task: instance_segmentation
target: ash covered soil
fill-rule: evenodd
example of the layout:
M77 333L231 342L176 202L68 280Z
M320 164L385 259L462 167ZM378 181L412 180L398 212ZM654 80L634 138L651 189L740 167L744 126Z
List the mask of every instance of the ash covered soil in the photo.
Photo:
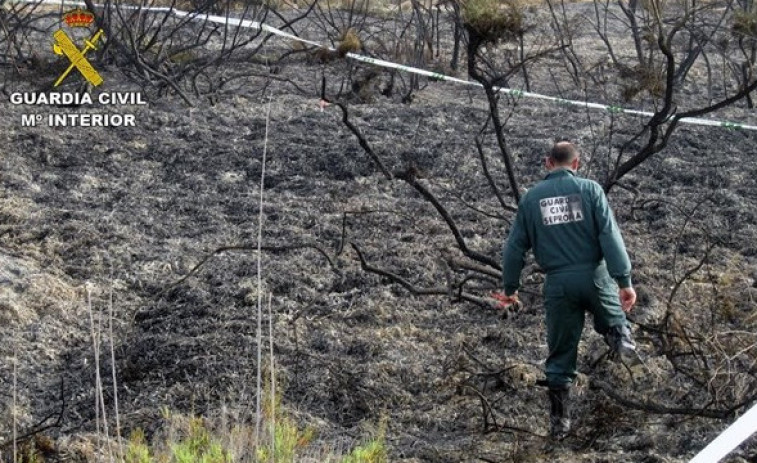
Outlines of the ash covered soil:
M386 181L340 121L341 113L333 106L320 111L317 97L300 95L284 84L273 84L265 95L237 90L191 109L175 96L151 100L147 106L121 108L136 115L137 127L57 129L21 126L20 116L30 109L2 103L0 239L0 404L0 437L10 437L13 355L17 355L20 429L29 428L64 409L60 423L46 432L71 449L94 433L95 372L88 307L106 334L112 305L119 404L124 432L141 426L150 434L161 428L161 408L216 417L222 408L246 411L253 407L256 364L257 233L262 224L262 275L264 300L271 294L273 344L286 407L301 423L315 426L324 445L349 445L365 435L365 429L386 417L391 461L459 462L464 461L685 462L731 421L644 412L623 406L588 384L599 377L624 395L664 389L679 379L656 345L641 334L637 339L648 370L630 372L610 361L594 362L606 349L587 321L578 361L582 372L576 388L575 433L563 444L549 444L546 391L538 386L547 349L539 292L543 276L530 265L525 275L524 310L505 320L495 311L441 297L417 297L382 277L361 270L353 242L371 264L394 272L423 288L443 285L448 275L440 256L458 253L452 236L435 209L401 180ZM640 302L633 315L637 324L658 322L675 279L697 263L712 236L719 240L700 278L683 289L684 309L699 315L715 313L729 300L728 316L719 322L723 330L755 331L757 163L753 160L754 133L682 125L667 148L633 173L609 195L633 261ZM502 212L481 171L473 140L486 118L485 100L478 92L432 81L407 105L384 99L350 106L352 119L385 162L395 170L414 165L453 215L470 247L497 259L512 215ZM541 158L555 138L568 137L581 143L588 177L597 178L604 162L602 147L591 146L598 132L609 131L610 117L524 100L504 108L509 115L507 135L524 187L542 178ZM484 148L503 191L507 180L490 136ZM621 134L632 133L638 119L616 117L613 128ZM266 156L262 223L258 221L263 152ZM720 115L754 123L754 116L735 109ZM728 461L745 461L754 446L750 443ZM716 302L706 293L711 277L719 282ZM111 371L110 352L101 357L101 369ZM266 116L271 103L266 149Z

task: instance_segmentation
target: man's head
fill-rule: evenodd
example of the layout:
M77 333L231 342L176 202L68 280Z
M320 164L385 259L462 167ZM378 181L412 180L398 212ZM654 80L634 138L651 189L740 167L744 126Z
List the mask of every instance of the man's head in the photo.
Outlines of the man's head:
M577 148L573 143L566 141L561 141L554 144L550 152L545 161L546 168L550 171L560 168L568 168L575 171L579 168L579 152Z

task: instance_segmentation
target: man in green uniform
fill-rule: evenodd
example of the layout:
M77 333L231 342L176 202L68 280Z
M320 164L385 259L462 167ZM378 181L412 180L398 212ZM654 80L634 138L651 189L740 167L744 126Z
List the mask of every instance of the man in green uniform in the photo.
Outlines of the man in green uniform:
M635 348L624 312L630 311L637 299L631 283L631 265L620 232L601 186L593 181L577 177L576 172L579 166L579 151L571 142L560 142L555 144L545 162L549 172L545 179L528 191L521 199L515 221L503 251L503 277L504 295L496 295L503 306L516 303L525 253L532 248L537 262L547 274L543 289L549 354L545 364L550 402L550 432L554 438L563 439L570 429L569 402L570 387L576 375L577 350L583 327L585 309L592 312L595 330L603 336L613 351L623 355L633 352Z

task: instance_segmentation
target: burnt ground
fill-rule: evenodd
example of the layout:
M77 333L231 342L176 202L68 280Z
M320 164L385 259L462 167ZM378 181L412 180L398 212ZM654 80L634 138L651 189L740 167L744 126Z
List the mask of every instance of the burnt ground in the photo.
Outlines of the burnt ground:
M70 446L94 432L94 366L87 296L104 331L112 296L119 403L125 430L141 427L152 433L161 426L161 407L216 417L222 407L245 411L251 407L255 373L257 278L256 242L267 105L270 100L262 245L275 249L262 253L263 293L271 297L275 355L286 407L302 422L316 426L320 443L350 442L363 436L365 427L387 418L391 461L685 462L732 420L654 413L625 407L588 383L598 378L625 396L692 408L698 405L696 394L675 393L689 384L670 366L653 337L639 328L660 321L675 279L697 264L709 242L717 242L706 264L681 289L673 304L691 328L707 326L724 337L750 336L755 327L755 195L754 133L682 125L667 149L634 172L610 197L632 258L640 302L632 317L647 369L628 371L611 361L596 361L606 349L587 321L579 359L582 371L576 390L575 434L557 447L547 442L546 392L537 385L547 348L538 293L542 275L531 266L525 275L524 310L504 321L495 311L441 297L416 297L384 278L363 271L351 243L357 244L369 261L426 288L445 281L447 272L439 256L456 252L454 240L435 210L403 182L384 179L342 123L336 107L319 110L317 96L300 94L284 83L271 85L263 97L251 80L251 91L240 87L190 109L178 97L153 98L147 106L118 109L136 114L137 128L21 128L20 113L39 110L2 103L2 193L0 247L3 296L0 329L0 436L8 442L14 352L18 355L18 401L23 430L64 408L61 422L46 432ZM476 91L430 81L409 105L378 97L372 103L351 105L352 118L387 164L396 169L415 165L453 214L470 246L497 259L512 214L494 217L500 210L481 172L473 139L486 117L485 100ZM610 129L610 116L523 100L504 109L509 113L507 136L524 186L540 179L542 154L556 137L567 136L582 144L589 177L601 177L602 135ZM504 171L490 136L487 145L492 169L504 189ZM641 124L629 116L615 118L613 128L622 137ZM499 430L485 429L482 402L491 403ZM213 251L224 246L250 247L216 254L185 280L175 285ZM754 124L754 115L735 108L718 115ZM322 68L301 63L306 86ZM730 462L754 457L754 445L739 450ZM110 371L109 353L102 358L104 371Z

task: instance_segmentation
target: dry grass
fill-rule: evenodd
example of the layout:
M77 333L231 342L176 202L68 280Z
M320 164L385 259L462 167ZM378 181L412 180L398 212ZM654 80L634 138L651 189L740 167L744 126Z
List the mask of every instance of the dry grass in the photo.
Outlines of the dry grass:
M350 28L345 31L339 39L339 43L337 47L337 53L340 58L345 57L349 53L355 53L362 50L362 42L354 28Z
M757 11L736 11L733 16L733 20L732 29L735 34L747 37L757 37Z
M664 76L660 70L647 67L648 66L640 66L629 73L628 80L628 84L621 89L621 97L627 102L634 100L640 93L647 93L658 99L663 96L665 91L665 83Z
M63 278L43 271L35 261L29 259L0 254L0 278L14 281L14 286L4 285L0 288L0 323L7 325L16 324L24 326L33 321L38 320L46 316L52 316L69 307L78 295L78 290Z
M506 41L516 37L523 32L525 26L524 21L524 5L516 0L466 0L461 2L463 21L466 27L471 33L475 33L484 42L494 43L500 41Z

